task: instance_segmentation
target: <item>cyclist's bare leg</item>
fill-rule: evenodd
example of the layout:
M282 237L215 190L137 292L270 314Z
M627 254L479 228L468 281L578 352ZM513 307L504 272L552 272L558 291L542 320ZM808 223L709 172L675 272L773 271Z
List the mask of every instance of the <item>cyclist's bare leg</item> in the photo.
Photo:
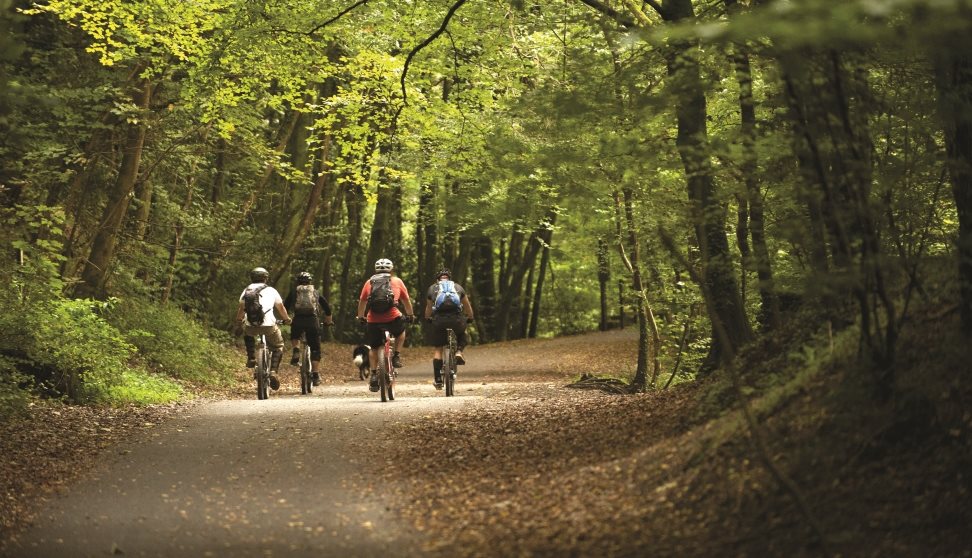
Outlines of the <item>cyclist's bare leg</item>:
M297 339L291 339L292 345L291 365L295 366L299 364L299 357L301 349L301 342L299 338Z
M379 356L380 350L384 347L378 347L370 349L369 354L369 362L371 367L372 377L377 378L376 372L379 360Z

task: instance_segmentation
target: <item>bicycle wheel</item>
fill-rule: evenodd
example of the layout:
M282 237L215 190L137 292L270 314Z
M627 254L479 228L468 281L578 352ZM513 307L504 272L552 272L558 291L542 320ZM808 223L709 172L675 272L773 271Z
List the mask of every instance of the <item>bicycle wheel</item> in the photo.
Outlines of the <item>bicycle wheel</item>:
M301 387L301 394L307 394L311 392L310 371L310 364L309 360L306 356L306 351L301 352L299 367L299 372Z
M385 351L379 351L379 359L377 373L379 382L381 402L385 402L389 399L387 397L388 381L387 383L388 375L388 370L390 363Z
M267 352L267 351L261 347L256 370L257 382L257 394L258 400L263 400L268 399L269 390L268 389L269 379L267 371L269 366Z
M444 378L446 396L454 396L454 389L456 373L456 361L455 357L457 349L457 342L453 329L447 329L448 343L447 349L448 359L444 360L445 370Z
M305 345L303 351L303 360L305 364L306 385L307 387L306 393L309 394L313 392L313 381L312 374L313 370L312 365L310 347Z

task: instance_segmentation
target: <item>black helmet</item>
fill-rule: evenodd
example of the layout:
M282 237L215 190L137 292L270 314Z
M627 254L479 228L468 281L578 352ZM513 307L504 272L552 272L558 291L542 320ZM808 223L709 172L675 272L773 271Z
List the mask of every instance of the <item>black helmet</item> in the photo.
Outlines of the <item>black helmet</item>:
M312 276L309 272L303 271L297 274L296 279L298 285L307 285L311 284L313 280Z
M265 269L261 267L258 267L251 270L250 275L251 281L255 283L264 282L269 281L269 272Z
M451 271L446 268L442 268L436 275L436 279L440 279L444 274L447 278L451 279Z

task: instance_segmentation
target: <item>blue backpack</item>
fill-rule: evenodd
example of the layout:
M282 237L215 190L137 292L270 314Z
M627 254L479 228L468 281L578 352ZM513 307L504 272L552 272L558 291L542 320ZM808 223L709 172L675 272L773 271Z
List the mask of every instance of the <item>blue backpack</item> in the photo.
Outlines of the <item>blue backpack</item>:
M454 282L450 280L443 280L438 282L437 291L438 291L432 307L434 313L457 313L461 311L461 304L459 295L456 290Z

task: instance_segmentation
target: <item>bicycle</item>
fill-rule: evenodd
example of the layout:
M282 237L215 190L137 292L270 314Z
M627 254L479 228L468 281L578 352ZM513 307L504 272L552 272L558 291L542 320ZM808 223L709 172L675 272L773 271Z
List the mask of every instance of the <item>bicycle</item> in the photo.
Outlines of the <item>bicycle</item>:
M306 340L306 334L302 334L300 340L302 348L300 352L299 372L301 387L301 394L311 394L313 390L311 352L309 345Z
M255 375L257 383L257 394L258 400L263 400L268 399L269 393L270 364L271 358L270 351L267 345L265 334L261 334L255 337L256 345L255 349L256 359ZM277 325L282 324L283 320L278 320Z
M384 346L379 350L378 357L378 367L377 371L379 378L380 395L382 403L394 399L394 388L398 370L393 365L391 354L391 348L395 342L395 338L386 330Z
M454 330L451 328L446 328L448 342L442 348L442 377L445 387L445 396L453 396L457 369L456 358L457 346L457 342Z

